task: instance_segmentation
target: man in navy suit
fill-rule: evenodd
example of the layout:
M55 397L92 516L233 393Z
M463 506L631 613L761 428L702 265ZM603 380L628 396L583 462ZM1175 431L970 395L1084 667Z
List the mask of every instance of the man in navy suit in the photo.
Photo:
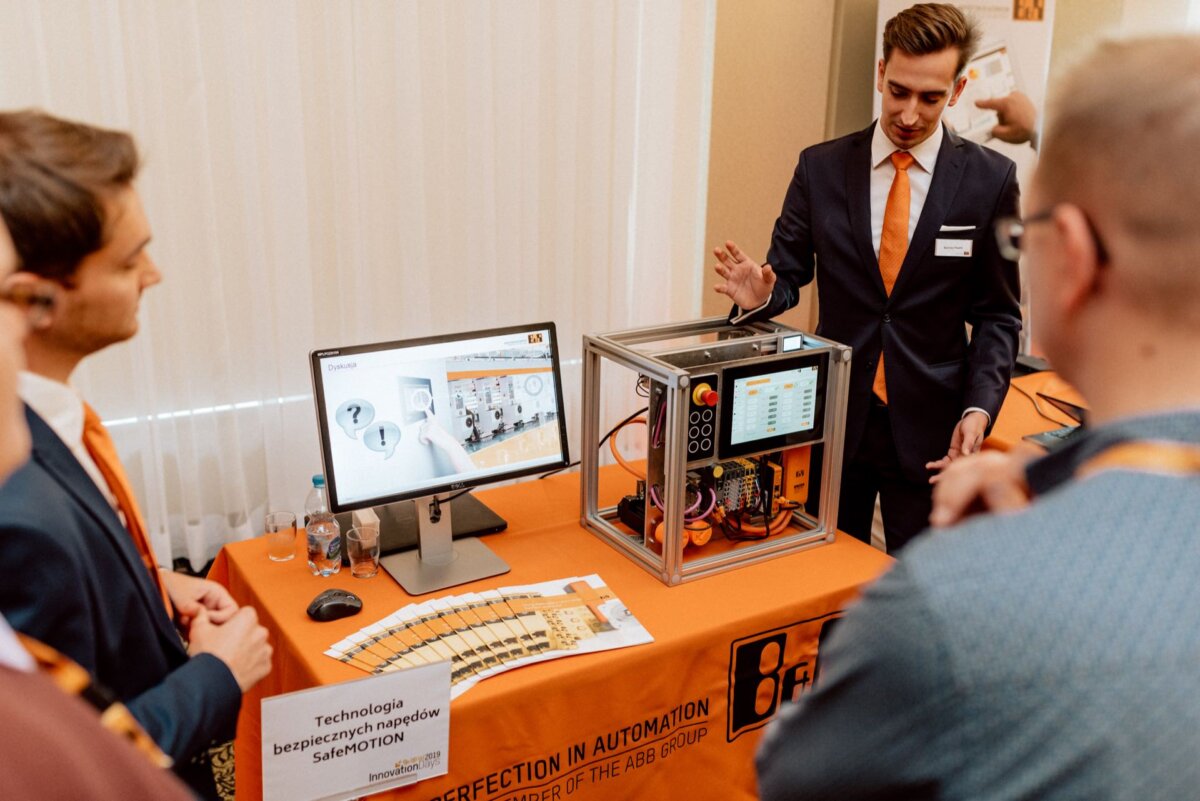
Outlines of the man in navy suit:
M978 448L1005 398L1021 327L1017 265L1001 257L991 235L993 220L1015 213L1019 197L1013 162L954 135L940 123L945 108L956 103L967 81L963 70L978 45L978 31L954 5L922 4L901 12L886 24L876 86L882 94L882 116L866 130L803 150L775 228L766 264L758 265L731 242L715 251L722 283L715 287L734 301L733 322L770 318L796 305L800 289L818 274L819 334L854 348L837 527L869 542L876 495L880 498L889 552L899 549L926 526L931 507L930 472Z
M128 739L132 733L127 718L89 687L65 686L75 673L41 644L20 640L0 614L0 773L5 801L45 801L85 799L92 801L187 801L194 798L181 783L148 757L145 741L138 738L136 750ZM0 217L0 485L29 458L31 442L23 407L17 395L18 372L24 361L22 345L31 317L45 312L52 300L49 295L31 295L8 284L9 275L17 270L18 259L9 234Z
M139 162L132 139L126 134L65 121L38 112L0 113L0 212L9 226L21 269L6 278L6 288L24 296L53 295L53 307L30 318L19 388L32 438L32 459L0 488L0 560L6 575L0 586L0 611L17 629L56 648L90 671L100 684L112 690L175 763L175 771L201 795L215 798L216 788L207 752L233 736L242 693L269 672L271 648L252 608L238 606L219 584L159 569L134 534L134 514L97 453L86 444L86 405L68 382L77 365L89 355L135 335L141 292L162 279L147 251L150 229L133 183Z

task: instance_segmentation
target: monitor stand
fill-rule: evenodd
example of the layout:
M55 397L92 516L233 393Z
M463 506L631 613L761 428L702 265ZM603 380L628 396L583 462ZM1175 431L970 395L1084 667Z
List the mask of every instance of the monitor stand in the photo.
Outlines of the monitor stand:
M509 566L476 537L467 537L455 540L456 533L451 521L452 504L440 501L435 495L414 499L418 532L418 546L416 550L381 557L380 563L410 595L418 595L509 572ZM468 495L463 498L469 498L489 512L482 503Z

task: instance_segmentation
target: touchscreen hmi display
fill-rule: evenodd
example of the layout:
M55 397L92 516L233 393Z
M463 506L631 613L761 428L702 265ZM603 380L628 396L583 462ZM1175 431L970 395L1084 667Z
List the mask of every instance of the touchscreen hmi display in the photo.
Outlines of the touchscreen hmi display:
M334 509L342 511L419 497L566 466L568 459L554 324L541 324L433 338L315 351L311 360L326 477Z
M720 450L721 459L740 456L813 442L823 437L824 409L828 354L811 354L726 369L723 378Z

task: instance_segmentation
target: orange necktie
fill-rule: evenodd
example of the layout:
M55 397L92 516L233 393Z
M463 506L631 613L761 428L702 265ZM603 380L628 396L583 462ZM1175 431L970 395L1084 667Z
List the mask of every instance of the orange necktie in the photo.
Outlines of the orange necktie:
M914 157L909 152L897 151L890 156L895 170L895 174L886 203L880 242L879 267L886 292L890 296L907 251L910 210L910 188L907 170L914 162ZM874 393L886 404L887 400L883 355L881 351L873 384Z
M146 530L145 523L110 435L93 408L84 402L84 420L83 443L99 469L125 518L125 524L142 559L161 595L168 617L173 617L171 602L157 564Z

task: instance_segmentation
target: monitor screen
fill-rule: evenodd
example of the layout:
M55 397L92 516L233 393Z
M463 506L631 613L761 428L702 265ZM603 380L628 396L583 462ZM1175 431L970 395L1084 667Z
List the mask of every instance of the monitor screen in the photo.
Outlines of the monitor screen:
M824 437L824 413L828 366L828 353L816 353L754 363L725 369L723 379L719 454L724 459L806 444Z
M324 469L333 510L346 511L441 493L554 469L569 464L555 326L552 322L444 336L313 351L310 357Z

